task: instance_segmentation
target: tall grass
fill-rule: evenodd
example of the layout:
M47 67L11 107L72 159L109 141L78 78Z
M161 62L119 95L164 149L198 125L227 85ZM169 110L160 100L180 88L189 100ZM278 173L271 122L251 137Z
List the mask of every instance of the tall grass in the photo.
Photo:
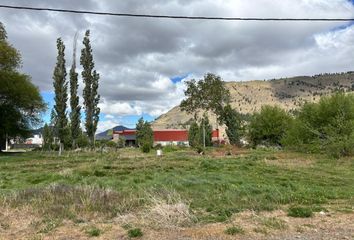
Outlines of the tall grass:
M246 210L269 211L290 205L309 206L320 206L337 200L351 207L354 200L354 159L336 160L320 155L314 155L277 151L252 151L236 157L232 156L215 158L211 155L201 156L187 149L167 153L161 158L157 158L154 153L145 155L134 149L127 149L112 153L67 153L60 157L49 154L31 153L7 156L0 156L0 203L13 207L29 206L34 208L38 213L51 217L74 218L78 216L100 216L108 218L130 214L138 214L140 218L150 215L156 226L187 226L196 222L211 222L226 221L235 213Z

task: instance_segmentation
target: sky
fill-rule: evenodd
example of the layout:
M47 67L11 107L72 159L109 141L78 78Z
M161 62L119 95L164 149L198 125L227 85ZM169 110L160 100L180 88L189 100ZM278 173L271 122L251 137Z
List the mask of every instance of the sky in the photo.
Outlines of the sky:
M132 128L141 116L150 121L179 104L183 98L184 82L192 78L201 79L208 71L219 75L226 81L234 81L259 80L302 75L311 75L327 72L344 72L354 70L354 27L353 23L333 22L237 22L143 19L42 12L20 11L0 9L0 21L4 23L8 33L9 41L21 52L23 59L22 71L30 75L34 84L37 85L49 107L48 111L44 116L44 121L48 121L53 99L52 75L56 59L56 38L62 37L66 45L67 68L72 63L73 40L75 33L79 33L78 50L82 48L82 41L85 30L90 28L94 58L97 70L101 75L99 92L101 96L101 119L98 126L98 132L108 129L121 124ZM354 18L354 0L254 0L250 1L238 0L128 0L58 0L54 1L40 0L0 0L0 4L73 9L82 10L171 15L241 17L335 18ZM80 94L84 85L80 79Z

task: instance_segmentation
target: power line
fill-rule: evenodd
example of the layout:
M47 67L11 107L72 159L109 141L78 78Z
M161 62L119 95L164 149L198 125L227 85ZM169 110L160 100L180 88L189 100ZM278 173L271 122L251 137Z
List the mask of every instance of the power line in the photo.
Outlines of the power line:
M124 13L102 12L93 11L75 10L66 9L50 8L31 7L23 6L4 5L0 5L0 8L12 9L17 10L45 11L66 13L81 14L85 14L107 16L125 17L144 18L171 19L197 20L208 20L231 21L310 21L319 22L323 21L330 22L343 22L354 21L354 18L270 18L248 17L217 17L195 16L169 15L164 15L142 14Z

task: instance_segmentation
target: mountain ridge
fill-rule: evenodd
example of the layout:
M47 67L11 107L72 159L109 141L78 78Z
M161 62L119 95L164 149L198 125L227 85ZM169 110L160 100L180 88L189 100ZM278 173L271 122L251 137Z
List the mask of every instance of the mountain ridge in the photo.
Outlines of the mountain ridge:
M256 80L237 82L225 82L226 88L230 91L231 99L231 106L238 111L244 114L251 114L260 110L263 105L276 105L288 111L294 110L298 108L305 102L317 102L323 96L329 95L337 91L354 92L354 71L340 73L327 73L310 76L298 76L287 78L283 78L267 80ZM166 113L158 117L152 124L153 128L157 129L168 128L185 128L194 116L181 111L178 105ZM214 114L208 113L209 117L214 128L219 127Z

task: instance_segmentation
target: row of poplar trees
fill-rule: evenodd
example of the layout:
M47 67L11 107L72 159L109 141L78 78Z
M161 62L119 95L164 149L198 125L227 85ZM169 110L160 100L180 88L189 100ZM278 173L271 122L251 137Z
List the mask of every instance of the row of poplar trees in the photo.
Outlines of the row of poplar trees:
M64 143L69 137L71 141L73 149L77 147L77 142L82 133L81 126L81 106L79 105L78 86L78 74L76 70L76 38L75 36L73 56L73 60L69 75L70 81L68 82L67 77L65 55L65 45L61 38L57 38L57 47L58 53L57 60L53 75L53 83L55 95L55 102L52 114L52 131L59 141L60 149L60 153L63 149ZM87 29L83 42L84 47L81 51L80 63L82 67L82 78L84 85L83 94L85 118L85 123L84 123L86 134L88 138L90 146L94 148L95 142L95 135L99 119L100 109L98 105L100 98L98 91L100 76L95 69L94 71L95 65L93 58L92 49L90 41L90 31ZM70 84L70 107L71 111L68 115L68 108L67 104L68 100L68 92L69 82ZM47 137L47 141L51 141L51 139Z

